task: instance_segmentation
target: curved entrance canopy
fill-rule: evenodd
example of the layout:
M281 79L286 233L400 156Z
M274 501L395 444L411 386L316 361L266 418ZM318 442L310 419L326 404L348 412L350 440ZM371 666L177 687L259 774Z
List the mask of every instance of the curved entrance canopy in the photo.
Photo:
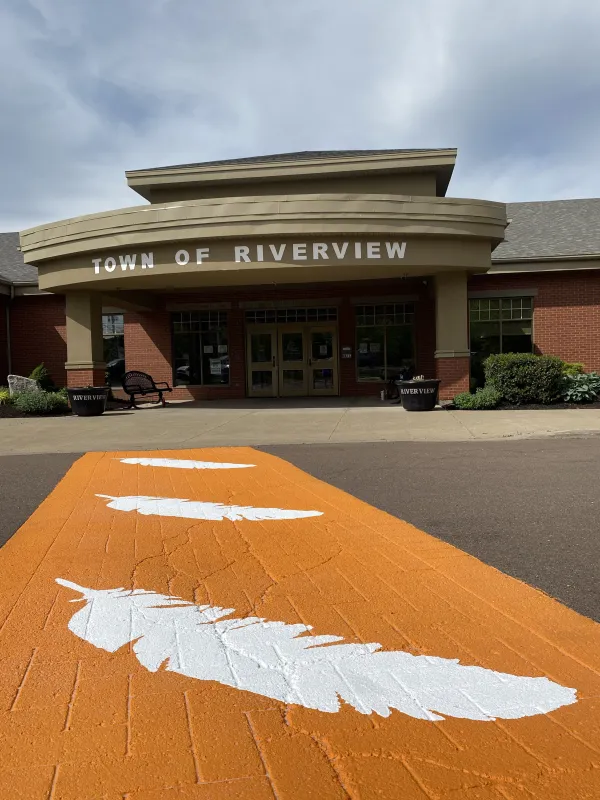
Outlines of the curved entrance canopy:
M466 276L491 268L491 251L504 237L506 213L504 204L444 197L457 153L453 150L308 153L128 172L129 185L151 203L48 224L21 233L21 248L27 262L38 267L40 290L67 294L68 340L77 333L77 344L69 345L69 368L95 370L100 362L92 330L99 303L125 308L164 310L163 296L173 294L206 303L205 291L216 302L226 302L234 289L241 297L245 287L281 287L282 296L289 297L289 287L332 285L333 290L351 282L369 283L369 294L389 295L391 283L421 276L431 278L436 290L437 357L469 357L466 336ZM339 340L335 327L332 340ZM305 297L307 289L297 289Z

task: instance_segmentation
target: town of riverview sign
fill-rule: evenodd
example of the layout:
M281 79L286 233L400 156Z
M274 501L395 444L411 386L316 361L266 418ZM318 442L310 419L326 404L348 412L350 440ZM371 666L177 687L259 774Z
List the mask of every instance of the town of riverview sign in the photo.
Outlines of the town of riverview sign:
M351 261L356 262L381 259L394 262L404 259L406 250L406 242L390 241L358 241L300 243L232 244L227 254L220 246L216 260L240 263L285 262ZM152 269L155 263L154 251L137 253L117 254L90 259L95 274L137 271ZM203 246L177 250L173 252L172 262L181 268L190 265L202 265L211 260L211 247Z

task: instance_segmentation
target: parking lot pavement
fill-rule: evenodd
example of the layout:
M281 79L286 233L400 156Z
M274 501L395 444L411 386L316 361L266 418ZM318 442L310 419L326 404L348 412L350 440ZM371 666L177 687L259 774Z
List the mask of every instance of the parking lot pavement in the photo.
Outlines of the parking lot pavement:
M600 730L600 627L555 600L413 526L319 480L278 457L248 448L88 454L79 460L0 552L0 648L3 664L0 686L0 796L42 800L80 800L89 798L243 800L308 798L502 800L594 798L600 796L598 749Z
M53 454L49 455L0 456L0 546L4 544L27 519L56 485L79 455L75 454Z

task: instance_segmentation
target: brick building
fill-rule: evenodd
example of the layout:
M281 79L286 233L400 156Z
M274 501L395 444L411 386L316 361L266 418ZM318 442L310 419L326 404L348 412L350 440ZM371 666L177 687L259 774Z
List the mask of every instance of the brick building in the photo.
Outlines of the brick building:
M128 183L148 204L67 220L0 237L0 385L8 372L27 375L43 361L59 386L104 382L106 370L115 385L125 369L140 369L176 386L175 397L205 399L256 397L379 394L384 382L404 368L441 379L441 398L448 398L481 379L481 362L488 353L516 351L550 353L600 371L600 199L507 204L446 197L456 155L454 150L304 152L300 153L127 172Z

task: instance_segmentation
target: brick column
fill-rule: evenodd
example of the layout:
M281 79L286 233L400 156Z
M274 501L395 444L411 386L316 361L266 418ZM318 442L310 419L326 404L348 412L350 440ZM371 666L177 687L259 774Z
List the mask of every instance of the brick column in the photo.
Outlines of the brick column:
M70 388L76 387L101 386L105 386L105 372L104 368L96 368L94 369L67 369L67 386Z
M441 380L439 400L450 400L458 393L469 390L470 359L468 324L467 277L466 271L441 273L435 276L436 302L436 376Z
M103 359L102 308L101 296L97 294L73 292L66 295L66 315L67 361L65 365L67 372L67 383L68 387L95 385L103 386L105 382L105 364Z

